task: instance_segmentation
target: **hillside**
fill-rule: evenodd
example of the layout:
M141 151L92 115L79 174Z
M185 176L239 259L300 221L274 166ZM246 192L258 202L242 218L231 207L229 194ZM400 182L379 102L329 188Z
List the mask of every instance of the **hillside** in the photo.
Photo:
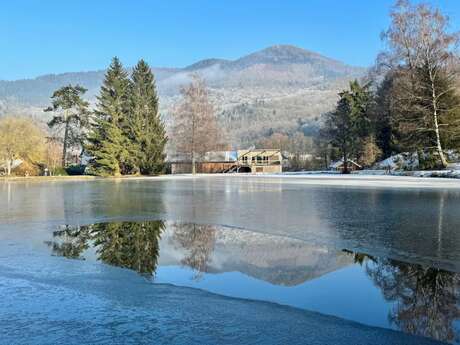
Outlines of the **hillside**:
M270 132L277 131L288 133L299 129L299 124L314 126L321 114L331 109L336 101L337 92L347 84L348 80L362 76L366 70L362 68L349 66L341 62L301 48L287 45L275 45L232 61L214 58L202 60L183 68L153 68L156 76L160 96L161 110L168 122L170 108L178 98L180 86L188 82L190 73L197 73L206 79L216 106L220 120L227 130L234 145L247 145ZM41 110L48 105L50 95L56 89L69 83L82 85L88 89L87 97L93 105L105 71L87 71L43 76L33 79L10 81L0 81L0 115L11 114L24 114L45 120L48 115L44 115Z

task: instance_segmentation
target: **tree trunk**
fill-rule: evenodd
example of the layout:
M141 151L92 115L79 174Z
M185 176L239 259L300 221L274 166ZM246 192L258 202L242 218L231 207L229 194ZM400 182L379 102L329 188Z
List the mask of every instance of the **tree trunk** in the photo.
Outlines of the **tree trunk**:
M12 161L9 159L6 160L7 170L7 176L10 176L11 174L11 169Z
M440 158L443 168L446 168L448 163L443 152L441 142L439 129L438 114L437 97L436 90L434 82L434 77L432 72L430 69L430 77L432 92L432 99L433 115L434 127L436 138L436 148Z
M195 149L195 113L192 113L192 140L191 145L192 163L192 175L195 175L196 173L196 168Z
M192 174L195 175L196 173L196 164L195 155L196 154L192 153Z
M66 159L67 147L68 137L69 123L67 120L66 122L64 136L63 144L62 161L62 167L65 168L66 166Z
M436 147L443 167L446 168L448 163L443 152L440 137L438 120L438 116L436 108L434 110L433 116L434 114L434 123L436 138Z

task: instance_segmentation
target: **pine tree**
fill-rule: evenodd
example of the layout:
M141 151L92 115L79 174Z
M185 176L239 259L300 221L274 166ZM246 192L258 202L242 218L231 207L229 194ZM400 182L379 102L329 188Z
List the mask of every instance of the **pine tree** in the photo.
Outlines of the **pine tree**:
M88 143L85 150L92 156L90 164L90 172L97 175L117 175L129 173L133 170L133 166L129 148L129 142L125 134L127 130L126 120L126 116L129 109L129 80L127 74L119 60L115 57L106 73L105 78L98 97L98 103L97 108L94 114L92 129L88 136Z
M390 72L386 74L384 78L378 87L375 93L375 103L373 108L371 114L375 135L376 144L381 151L384 158L390 157L394 152L398 152L400 150L399 145L399 141L396 135L396 131L391 121L394 116L395 109L394 102L395 97L394 93L395 74Z
M350 82L350 89L342 91L339 95L340 97L335 110L327 114L323 130L324 136L328 139L329 143L339 150L344 163L343 173L349 173L348 162L350 158L356 159L363 154L362 150L366 142L368 142L372 136L370 120L368 114L371 101L371 94L369 90L369 85L360 85L357 80Z
M57 128L59 132L63 131L62 143L63 145L62 160L62 166L66 168L67 160L68 150L74 146L81 147L83 140L83 133L88 121L88 102L82 99L82 95L88 90L79 85L73 86L69 84L55 91L52 96L52 105L43 110L46 112L53 112L54 114L52 120L47 124L51 128Z
M98 118L94 129L88 136L88 144L86 149L92 156L89 173L101 176L119 176L122 172L120 165L120 161L128 159L129 153L124 145L125 141L126 141L120 128L115 124L109 120Z
M129 119L131 146L130 146L132 155L136 160L135 164L139 169L140 173L150 175L163 173L165 156L164 151L165 145L167 141L164 124L161 119L159 112L158 99L155 83L155 78L149 66L144 60L140 60L133 70L132 77L130 101L130 114Z

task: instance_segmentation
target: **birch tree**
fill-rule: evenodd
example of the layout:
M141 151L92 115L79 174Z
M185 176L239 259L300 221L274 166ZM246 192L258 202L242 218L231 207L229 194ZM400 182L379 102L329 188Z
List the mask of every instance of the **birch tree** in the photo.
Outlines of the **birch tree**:
M446 167L447 163L443 144L448 140L458 136L459 130L459 118L458 113L460 101L456 91L456 76L453 67L458 60L455 51L459 41L459 32L449 32L449 19L438 10L424 4L412 5L409 1L399 0L390 15L392 21L388 30L381 35L388 45L388 50L381 55L380 60L392 70L396 72L395 86L397 90L395 104L398 110L393 121L406 138L410 140L415 146L434 149L439 157L441 166Z
M198 75L192 75L192 79L191 83L181 89L181 94L182 98L175 108L173 115L173 119L171 139L176 154L187 157L192 163L192 174L196 173L196 162L201 159L206 152L225 148L224 134L218 124L214 107L209 97L209 92L204 81Z

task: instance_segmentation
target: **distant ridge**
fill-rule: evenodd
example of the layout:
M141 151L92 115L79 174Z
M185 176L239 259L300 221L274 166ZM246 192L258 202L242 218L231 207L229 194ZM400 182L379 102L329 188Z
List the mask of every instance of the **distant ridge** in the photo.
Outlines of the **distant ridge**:
M318 124L323 113L331 109L336 101L338 91L347 85L349 80L362 77L366 72L365 68L351 66L339 61L305 49L291 45L275 45L232 60L214 58L204 59L183 68L161 68L153 67L159 92L161 110L167 122L173 105L177 98L181 86L189 82L191 73L199 74L207 82L221 121L226 128L230 138L235 145L251 144L259 138L277 131L289 134ZM0 115L27 115L46 120L46 116L42 111L45 106L49 105L51 94L61 86L69 84L80 84L89 90L85 96L93 105L104 76L104 70L98 71L74 72L59 74L49 74L30 79L11 81L0 81Z
M341 67L346 69L349 68L357 68L355 67L349 66L339 61L322 55L318 53L301 48L293 45L274 45L239 58L235 60L230 60L215 58L204 59L194 63L184 68L186 70L195 70L210 67L214 65L220 65L226 68L241 69L252 65L261 64L275 64L279 65L284 64L311 64L316 65L320 64L327 65L333 65L337 68Z
M203 68L207 68L217 64L222 65L226 65L231 62L230 61L230 60L211 58L212 59L207 59L201 60L186 67L184 69L189 71L198 70Z

